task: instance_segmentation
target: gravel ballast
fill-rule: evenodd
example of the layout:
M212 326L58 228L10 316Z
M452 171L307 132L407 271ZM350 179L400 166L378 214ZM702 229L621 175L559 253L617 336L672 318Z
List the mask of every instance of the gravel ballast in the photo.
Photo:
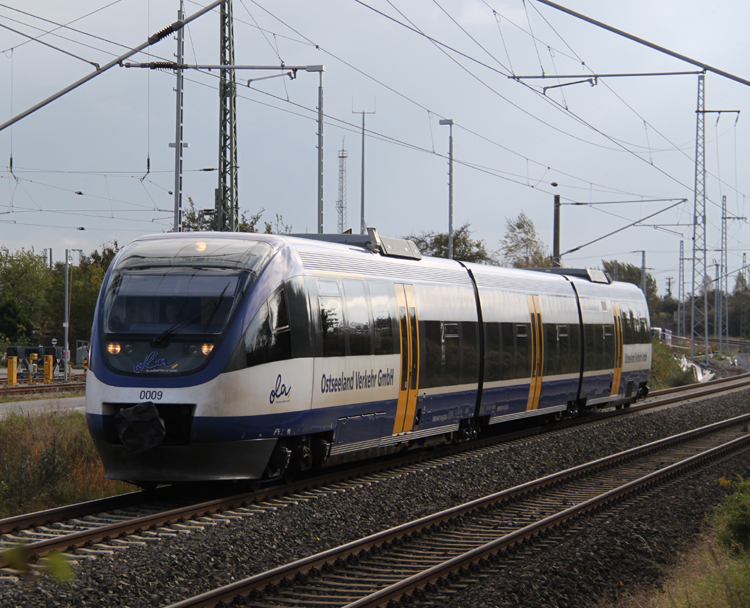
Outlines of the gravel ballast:
M748 391L740 392L578 429L557 436L535 439L496 452L353 487L225 524L206 527L205 531L164 538L90 560L80 560L73 583L59 583L43 575L16 583L0 583L0 606L127 606L133 608L168 605L182 599L423 516L558 471L693 428L749 412ZM709 510L724 494L716 479L741 474L747 477L750 462L736 459L668 486L618 512L582 522L575 535L545 550L520 556L499 573L449 599L435 599L434 606L594 606L602 600L613 600L639 585L656 583L675 555L696 540Z

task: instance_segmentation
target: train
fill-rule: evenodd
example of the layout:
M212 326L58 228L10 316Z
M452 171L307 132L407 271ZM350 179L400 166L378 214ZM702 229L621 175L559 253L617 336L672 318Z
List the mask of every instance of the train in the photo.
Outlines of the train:
M422 256L413 241L386 237L369 228L366 235L283 235L206 232L172 233L140 237L118 251L104 278L94 316L86 390L86 422L108 477L142 486L228 480L258 483L344 462L380 457L410 449L471 440L503 423L525 419L556 420L607 406L624 407L647 393L651 361L651 336L647 303L641 290L632 284L615 282L601 270L548 269L522 270Z

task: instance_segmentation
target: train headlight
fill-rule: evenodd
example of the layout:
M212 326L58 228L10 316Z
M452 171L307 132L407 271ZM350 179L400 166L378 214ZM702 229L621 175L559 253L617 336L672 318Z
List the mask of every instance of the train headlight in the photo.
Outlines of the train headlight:
M201 351L203 355L208 356L212 351L214 347L214 345L209 343L204 343L201 347Z
M120 353L121 351L121 347L119 343L114 342L110 342L106 344L107 352L112 355L116 355Z

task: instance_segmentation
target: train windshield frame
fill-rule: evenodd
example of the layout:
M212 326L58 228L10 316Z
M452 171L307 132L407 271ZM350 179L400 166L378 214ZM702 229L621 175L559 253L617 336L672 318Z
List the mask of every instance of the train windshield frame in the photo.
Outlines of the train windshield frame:
M270 258L273 250L267 243L234 239L195 239L174 241L169 239L134 243L123 251L111 273L102 299L101 320L101 336L105 362L111 370L126 375L173 376L197 371L207 363L233 320L241 302Z

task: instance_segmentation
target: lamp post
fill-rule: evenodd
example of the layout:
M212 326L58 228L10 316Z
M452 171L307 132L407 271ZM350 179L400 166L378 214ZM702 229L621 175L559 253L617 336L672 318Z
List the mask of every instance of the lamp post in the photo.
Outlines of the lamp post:
M439 122L440 125L448 125L450 130L449 141L449 205L448 258L453 260L454 256L453 223L453 142L452 129L454 122L452 119L441 119Z
M65 274L64 281L64 296L65 300L64 307L64 320L63 324L64 332L64 345L63 368L63 373L66 380L68 379L69 351L68 337L69 331L69 303L68 294L69 290L68 275L68 268L70 260L70 254L73 252L77 252L82 253L82 249L65 249L65 261L64 270Z

